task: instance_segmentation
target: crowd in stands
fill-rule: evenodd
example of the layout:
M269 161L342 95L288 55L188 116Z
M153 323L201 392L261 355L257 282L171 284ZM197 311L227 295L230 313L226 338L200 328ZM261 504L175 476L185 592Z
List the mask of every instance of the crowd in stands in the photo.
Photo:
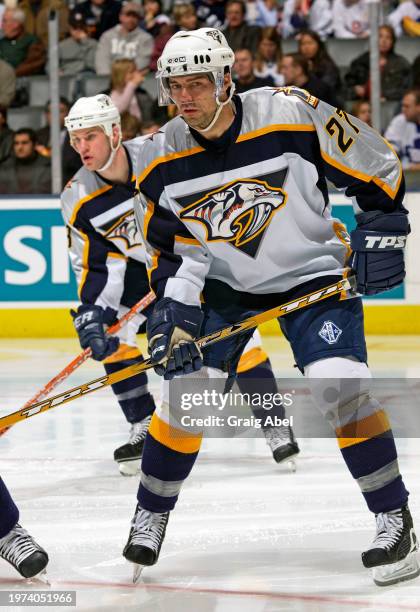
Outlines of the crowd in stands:
M104 92L109 94L122 114L123 138L127 139L155 131L176 113L175 107L158 107L154 75L158 58L170 36L178 30L192 30L204 26L221 28L235 53L234 77L237 93L264 86L298 86L333 105L342 107L363 121L371 122L370 95L369 0L149 0L121 2L117 0L3 0L0 6L0 194L51 193L51 108L46 94L38 130L25 119L25 109L41 107L30 97L31 86L37 79L48 91L48 20L50 9L57 10L59 30L58 57L60 80L69 84L65 97L60 98L60 118L63 185L71 178L80 165L79 158L71 147L64 125L64 118L74 100L81 96ZM381 100L385 109L383 133L397 150L406 169L420 171L420 51L408 58L400 50L404 41L420 41L420 0L383 0L380 4L379 54L380 58ZM344 62L335 53L342 41L356 41Z

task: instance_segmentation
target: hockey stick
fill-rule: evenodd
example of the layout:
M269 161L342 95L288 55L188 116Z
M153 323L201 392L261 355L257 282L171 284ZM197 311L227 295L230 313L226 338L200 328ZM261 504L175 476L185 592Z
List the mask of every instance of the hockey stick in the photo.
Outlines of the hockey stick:
M199 338L196 342L201 349L211 344L248 330L272 319L281 317L287 314L317 303L341 293L344 300L356 296L356 277L352 276L301 297L248 318L243 321L230 325L222 329ZM151 368L155 365L150 358L143 362L129 366L121 370L94 380L64 392L45 401L37 403L0 418L0 427L5 427L68 402L92 392L133 376Z
M53 378L29 400L25 404L23 409L30 407L38 401L42 400L62 382L65 380L91 356L91 349L87 348L77 356L61 371ZM139 301L113 325L107 329L106 333L110 335L116 334L125 325L138 314L148 307L155 300L155 293L151 291ZM0 428L0 437L9 429L11 425Z

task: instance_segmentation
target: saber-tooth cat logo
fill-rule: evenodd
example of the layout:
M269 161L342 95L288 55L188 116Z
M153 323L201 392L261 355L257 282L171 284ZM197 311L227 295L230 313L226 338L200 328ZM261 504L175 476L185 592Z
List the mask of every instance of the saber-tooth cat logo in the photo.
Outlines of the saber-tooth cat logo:
M192 221L202 223L206 228L208 242L215 241L222 241L229 242L235 247L251 256L255 257L264 232L270 223L274 214L286 204L287 196L281 187L273 187L265 180L255 178L236 180L224 185L218 189L205 194L205 196L183 207L179 214L182 221ZM280 185L284 183L284 174Z
M131 209L123 216L119 218L117 222L113 224L111 228L107 231L105 235L109 240L114 241L119 239L123 240L127 249L130 249L136 247L141 246L140 234L135 223L134 213Z

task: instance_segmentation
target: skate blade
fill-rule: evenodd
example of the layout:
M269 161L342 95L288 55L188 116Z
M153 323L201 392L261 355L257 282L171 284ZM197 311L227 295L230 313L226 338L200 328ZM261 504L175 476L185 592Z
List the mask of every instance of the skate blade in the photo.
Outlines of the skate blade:
M47 574L46 569L44 569L33 577L27 578L26 577L25 582L29 585L33 583L41 582L47 586L51 586L51 583L49 582Z
M136 584L138 583L141 577L142 572L145 566L144 565L136 564L132 564L134 565L133 572L133 583Z
M378 586L386 586L413 579L420 575L420 568L417 557L416 552L413 552L408 554L406 558L393 564L384 565L372 568L373 581Z
M140 459L136 459L136 460L121 462L118 463L119 471L121 475L126 476L134 476L138 474L140 465Z

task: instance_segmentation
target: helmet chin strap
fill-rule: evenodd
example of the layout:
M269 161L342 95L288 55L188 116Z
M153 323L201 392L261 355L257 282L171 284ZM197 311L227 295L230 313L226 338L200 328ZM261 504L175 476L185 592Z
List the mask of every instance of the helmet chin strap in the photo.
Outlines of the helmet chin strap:
M235 85L232 81L229 88L229 94L227 99L222 103L219 98L219 93L216 97L217 108L212 120L207 127L202 129L198 128L193 128L197 131L201 133L205 133L209 131L215 124L220 115L221 112L224 106L231 102L233 95L235 91Z
M109 157L107 161L101 168L96 171L100 173L106 171L112 164L115 158L116 153L120 146L122 141L122 138L121 129L119 129L119 135L117 143L115 147L113 145L113 134L109 135L108 136L111 148L111 152Z

